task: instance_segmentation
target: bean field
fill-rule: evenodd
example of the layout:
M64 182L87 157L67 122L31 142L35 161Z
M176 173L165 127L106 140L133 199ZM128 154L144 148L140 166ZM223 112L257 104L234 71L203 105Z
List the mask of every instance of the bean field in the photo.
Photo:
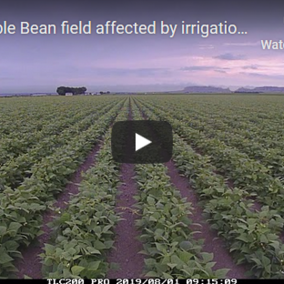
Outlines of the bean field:
M261 95L140 95L4 98L0 98L0 278L207 278L284 278L284 96ZM158 120L170 122L173 130L173 155L171 160L164 164L118 164L111 157L111 132L114 122L126 120Z

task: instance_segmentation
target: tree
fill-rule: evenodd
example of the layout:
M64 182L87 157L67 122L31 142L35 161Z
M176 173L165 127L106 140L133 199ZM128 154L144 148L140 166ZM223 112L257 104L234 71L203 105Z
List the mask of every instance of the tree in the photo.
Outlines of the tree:
M57 91L58 95L65 95L66 94L66 90L64 89L67 87L61 86L59 88L58 86L56 93Z
M66 95L66 93L72 93L73 95L86 94L84 93L88 90L87 89L86 87L71 87L61 86L57 88L57 93L60 95Z

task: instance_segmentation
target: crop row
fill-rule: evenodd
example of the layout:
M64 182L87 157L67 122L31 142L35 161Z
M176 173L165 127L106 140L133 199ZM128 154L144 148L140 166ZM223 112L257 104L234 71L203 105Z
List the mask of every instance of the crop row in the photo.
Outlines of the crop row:
M248 126L263 124L265 122L271 122L271 127L272 126L279 127L279 121L283 119L284 117L283 113L281 112L282 108L283 99L270 96L265 98L259 96L255 97L227 96L210 96L203 96L205 97L195 96L179 96L177 101L177 96L171 98L165 103L173 103L178 106L180 102L184 107L185 110L190 111L195 110L204 114L209 114L212 118L221 117L225 121L231 123L234 127L239 128L243 127L244 123ZM267 125L267 129L269 129L270 125ZM192 108L193 104L195 108Z
M57 149L54 153L42 159L40 163L34 165L31 170L32 174L30 178L26 178L24 182L19 187L14 190L7 188L0 195L0 252L1 256L0 263L0 277L6 277L15 271L13 260L21 256L19 249L20 245L27 246L40 232L40 228L42 221L42 213L52 202L53 196L61 192L71 173L73 173L89 151L93 148L94 144L98 143L99 139L108 128L110 124L116 117L124 102L121 100L116 107L101 117L95 124L65 147Z
M274 178L270 175L268 169L257 161L248 158L246 154L238 152L236 149L226 146L223 142L213 138L211 139L206 137L203 133L188 126L187 124L169 116L169 114L154 107L144 103L146 105L160 117L170 122L174 130L189 143L194 147L199 149L205 154L210 155L210 160L220 172L227 174L229 178L231 178L236 186L246 189L252 196L257 195L258 200L262 203L276 210L284 217L284 188L279 178Z
M192 128L203 132L205 136L204 138L211 138L213 137L220 141L224 141L226 145L238 148L249 156L242 155L242 159L250 157L250 158L260 160L263 165L267 168L267 172L277 179L277 177L284 179L284 161L283 150L279 149L267 149L260 144L251 140L246 139L241 135L233 135L234 130L232 128L224 127L219 131L214 128L212 128L209 120L205 120L201 122L197 120L193 120L191 116L182 111L182 107L180 107L178 111L174 112L170 112L174 117L182 121L187 124ZM219 119L216 123L223 123ZM237 150L231 150L237 154L238 156ZM253 136L257 138L257 135ZM284 145L282 141L283 147Z
M251 133L254 139L247 139L244 135L244 130L238 131L234 128L227 125L224 120L221 120L220 115L216 115L213 120L211 116L204 114L192 115L192 113L185 111L182 106L177 106L174 111L170 112L174 117L190 126L192 128L203 132L207 138L215 138L224 142L227 146L238 148L242 152L246 153L252 159L260 160L263 165L267 167L272 176L277 177L284 178L284 157L283 153L284 147L283 139L277 144L281 144L281 148L267 148L267 143L263 144L256 142L259 136L257 133ZM263 128L261 123L259 127ZM275 140L275 136L273 136L273 140ZM266 139L267 135L265 135Z
M230 147L236 148L240 151L248 155L248 157L255 160L259 160L262 164L268 168L270 174L275 177L284 178L284 159L283 150L277 148L271 149L273 148L267 149L261 144L252 140L247 139L242 135L233 133L234 131L230 128L225 129L221 130L220 129L212 128L211 125L204 122L201 123L198 121L194 122L190 122L190 127L197 130L202 131L206 137L211 138L215 138L223 142ZM183 120L181 120L185 122L189 116L185 115L187 116L183 116Z
M93 97L79 98L75 97L70 100L60 97L44 97L40 98L16 98L7 100L5 99L0 99L0 123L0 138L16 138L29 133L35 133L39 131L46 131L58 120L64 120L72 117L72 114L76 115L83 111L87 112L91 111L98 105L103 105L107 103L110 103L115 100L111 98L101 98Z
M210 163L210 157L197 154L179 135L174 134L174 151L173 156L175 163L178 168L190 181L199 195L208 221L212 224L212 228L218 231L219 235L224 238L237 263L247 263L251 265L251 272L258 278L284 278L284 246L278 236L284 225L284 219L274 210L270 210L267 206L263 206L259 212L252 211L252 201L246 198L250 195L246 190L235 187L232 189L227 186L223 177L215 173L215 169ZM145 106L143 110L150 119L158 119L160 118L147 108Z
M42 132L47 133L52 125L57 122L59 127L62 120L72 118L72 114L77 115L83 110L79 106L75 105L67 112L65 107L62 103L58 105L56 103L55 105L43 104L41 107L34 102L29 106L25 106L23 113L18 109L11 112L5 116L1 115L0 120L2 123L1 127L3 131L0 136L1 140L3 139L26 138L27 134ZM87 111L92 109L86 107L82 108Z
M20 136L23 134L33 132L41 129L48 125L48 122L54 120L54 113L56 116L60 115L62 107L62 102L56 104L54 100L48 100L43 104L38 101L38 102L33 99L28 101L23 99L19 99L5 100L1 99L1 103L0 106L1 110L0 117L1 124L0 125L0 138L16 137L16 135Z
M79 121L86 118L88 116L92 117L95 111L99 111L102 107L106 107L105 111L111 107L107 105L114 105L115 102L109 103L105 103L95 108L88 107L90 108L85 110L83 109L77 111L79 112L74 112L70 111L65 114L64 111L65 108L62 108L62 114L55 115L52 111L52 119L46 121L46 127L40 130L32 131L20 135L20 132L15 132L12 138L11 136L0 140L0 165L2 165L6 162L13 158L15 158L22 154L26 153L35 146L47 137L59 135L60 133ZM29 125L36 125L39 122L28 119ZM16 117L10 119L10 123L13 123L13 121L19 119Z
M183 119L183 115L185 114L191 118L189 122L190 123L194 122L195 120L217 129L224 130L230 129L230 133L241 135L250 140L261 144L266 147L284 149L283 136L284 135L282 126L283 122L283 117L276 111L271 110L271 106L263 115L259 112L261 108L259 106L256 113L252 113L252 107L239 111L238 110L237 106L229 108L229 104L225 106L228 108L221 108L219 100L214 106L214 103L206 104L199 99L197 102L193 102L187 98L178 97L181 100L174 99L164 100L160 104L161 98L153 100L154 103L165 110L173 109L173 107L178 110L174 115L179 119ZM183 104L183 99L185 100Z
M103 145L99 151L97 156L95 165L84 174L79 193L71 198L67 207L57 219L53 222L53 226L56 236L52 243L45 245L45 251L41 256L43 259L43 267L44 277L49 278L72 278L76 277L89 278L104 278L109 268L109 265L106 260L106 254L113 246L114 232L114 227L120 218L114 211L117 191L117 186L119 182L119 165L112 160L110 142L110 129L103 139ZM117 120L125 118L127 115L126 109L118 115Z
M137 207L142 216L137 222L138 228L143 232L139 239L144 243L142 252L148 256L145 262L146 277L173 278L224 278L229 270L224 268L215 271L211 268L216 264L213 261L213 253L202 252L202 248L203 240L195 240L193 236L196 232L191 230L192 221L189 217L192 213L192 208L191 204L181 197L180 192L174 188L167 173L167 167L161 164L151 164L149 165L136 165L135 168L137 174L136 179L140 190L139 194L136 198L138 202ZM133 104L134 119L141 119L141 115L135 105ZM155 131L153 128L148 131Z
M110 110L116 107L112 105L108 105L100 110L96 111L90 115L88 115L83 119L74 123L74 124L57 135L51 135L38 142L35 146L27 151L27 153L19 155L19 156L11 159L4 164L0 169L0 190L7 186L13 188L17 188L24 179L32 174L31 167L35 164L40 162L43 158L52 154L53 152L61 147L65 147L73 141L76 140L78 135L80 135L96 122L102 115Z

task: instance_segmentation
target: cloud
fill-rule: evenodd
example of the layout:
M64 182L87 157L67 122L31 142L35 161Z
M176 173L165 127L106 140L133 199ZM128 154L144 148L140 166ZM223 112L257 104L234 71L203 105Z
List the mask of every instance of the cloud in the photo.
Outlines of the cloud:
M219 73L227 73L226 70L230 70L231 68L226 67L210 66L186 66L188 67L184 67L180 68L180 70L185 71L210 71L212 70Z
M203 50L206 49L214 49L215 48L214 45L208 44L200 44L199 47L199 49Z
M260 66L261 65L253 64L251 65L244 66L241 68L246 70L249 69L254 70L258 70Z
M273 74L271 75L261 73L249 72L239 72L239 74L244 75L246 75L256 77L271 79L279 79L283 80L284 79L284 75Z
M217 67L213 66L186 66L188 67L184 67L180 68L180 70L185 71L202 71L211 70Z
M244 60L245 58L245 56L243 55L236 55L229 53L226 53L213 57L214 58L222 60Z
M226 74L227 72L224 70L220 69L216 69L213 71L220 73Z
M224 43L225 46L256 46L260 44L260 42L258 41L254 42L245 42L233 43L227 42L229 43Z

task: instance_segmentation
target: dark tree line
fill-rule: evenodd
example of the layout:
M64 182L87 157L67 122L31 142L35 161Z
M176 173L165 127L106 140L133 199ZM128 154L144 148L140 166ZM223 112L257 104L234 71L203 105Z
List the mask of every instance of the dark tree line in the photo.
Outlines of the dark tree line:
M60 95L65 95L67 93L72 93L73 95L86 94L84 93L88 90L87 89L86 87L71 87L61 86L57 88L57 93Z

